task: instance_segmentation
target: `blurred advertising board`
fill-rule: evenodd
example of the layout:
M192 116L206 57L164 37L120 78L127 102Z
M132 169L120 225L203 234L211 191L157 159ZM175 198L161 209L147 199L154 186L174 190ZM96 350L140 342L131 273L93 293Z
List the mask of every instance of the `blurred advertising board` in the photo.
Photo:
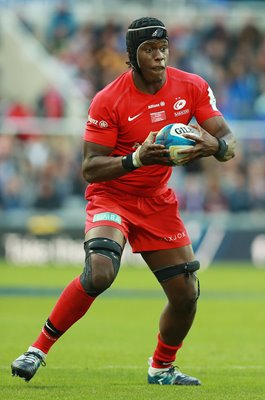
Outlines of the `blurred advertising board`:
M56 264L82 266L84 261L83 238L83 228L81 222L66 224L65 220L53 215L45 215L43 216L31 216L26 223L19 226L10 225L0 226L0 258L6 260L7 262L23 266L28 265L37 265ZM190 215L184 217L189 234L192 240L197 259L201 261L201 267L206 268L213 263L225 261L251 262L258 267L265 267L265 224L263 218L259 217L222 215L217 218L202 216L195 216ZM138 266L144 265L140 255L133 255L129 245L126 246L123 256L123 263L127 265ZM166 241L174 241L175 237L169 236Z

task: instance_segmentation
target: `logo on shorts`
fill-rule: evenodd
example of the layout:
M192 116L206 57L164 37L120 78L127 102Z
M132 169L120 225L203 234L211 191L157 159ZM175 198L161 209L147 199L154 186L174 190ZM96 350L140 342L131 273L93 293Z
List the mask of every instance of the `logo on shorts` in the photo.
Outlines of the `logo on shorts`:
M184 232L179 232L179 233L164 237L163 240L167 242L174 242L186 237L186 233L183 231Z
M114 213L108 212L102 212L104 213L99 213L94 215L93 220L93 222L104 221L111 221L116 223L121 224L121 217L118 215Z

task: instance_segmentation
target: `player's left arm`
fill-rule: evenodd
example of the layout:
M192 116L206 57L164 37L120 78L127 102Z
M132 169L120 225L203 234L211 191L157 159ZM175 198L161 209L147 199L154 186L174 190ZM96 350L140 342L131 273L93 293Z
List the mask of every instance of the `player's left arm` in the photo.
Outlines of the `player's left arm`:
M220 161L227 161L233 158L235 155L236 140L228 125L225 120L222 116L216 116L211 118L210 118L202 123L201 126L198 126L198 130L200 131L200 136L206 141L210 141L213 147L211 155L213 155ZM212 143L212 139L208 137L207 133L211 135L216 143Z
M195 76L196 84L193 89L194 89L193 100L196 105L194 115L199 124L193 127L198 131L198 137L196 141L196 145L191 149L190 160L202 157L214 156L218 161L227 161L231 159L235 156L235 151L236 141L234 136L221 113L217 108L216 101L213 91L205 80L198 76ZM187 157L181 161L188 162Z
M235 148L236 142L235 138L223 116L214 116L199 124L190 124L190 126L194 128L197 134L182 134L186 137L196 141L196 146L190 149L181 151L180 153L186 153L187 157L181 159L181 165L199 158L213 156L220 161L227 161L231 159L235 156Z

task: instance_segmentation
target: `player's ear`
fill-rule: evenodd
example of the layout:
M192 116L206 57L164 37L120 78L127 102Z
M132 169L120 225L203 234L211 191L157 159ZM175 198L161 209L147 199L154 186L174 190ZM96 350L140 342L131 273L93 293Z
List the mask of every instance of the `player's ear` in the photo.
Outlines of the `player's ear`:
M153 132L151 131L147 137L145 141L146 142L154 143L156 136L158 132L158 131Z

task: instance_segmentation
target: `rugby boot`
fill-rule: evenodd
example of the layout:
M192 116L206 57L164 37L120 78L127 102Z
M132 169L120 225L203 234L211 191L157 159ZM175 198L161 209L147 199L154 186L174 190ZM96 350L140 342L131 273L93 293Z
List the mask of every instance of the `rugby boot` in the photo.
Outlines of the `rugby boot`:
M36 373L40 365L45 366L46 366L46 364L44 360L41 356L41 355L35 352L27 351L15 360L12 362L11 367L12 375L14 376L18 376L25 380L28 383L31 379Z
M150 366L148 370L148 383L150 384L169 385L185 385L194 386L201 385L201 383L197 378L184 374L180 371L175 367L175 366L171 365L167 368L154 368Z

